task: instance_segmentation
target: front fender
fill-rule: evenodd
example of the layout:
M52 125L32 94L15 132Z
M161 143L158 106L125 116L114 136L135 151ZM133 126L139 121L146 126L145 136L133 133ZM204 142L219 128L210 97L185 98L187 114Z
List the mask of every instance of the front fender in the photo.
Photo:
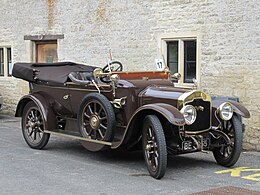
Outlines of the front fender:
M212 107L215 109L213 110L217 110L220 105L224 102L228 102L230 103L232 107L234 112L239 115L245 118L250 118L250 112L241 104L235 101L231 100L224 101L214 100L216 101L212 101Z
M25 107L28 102L33 101L38 107L39 108L44 120L46 129L50 130L55 129L56 129L56 116L50 106L50 105L42 95L37 93L35 94L29 94L22 97L19 102L17 106L15 116L18 117L22 117L24 107Z
M142 106L135 111L135 112L128 123L125 132L121 141L113 145L112 148L117 148L122 145L126 143L131 143L135 141L136 140L138 140L141 135L142 129L142 122L147 115L156 115L160 118L165 118L170 124L178 126L184 126L185 124L185 120L183 116L179 110L173 106L167 104L161 103L157 103L153 104L149 104Z
M144 111L151 110L157 112L166 118L170 123L174 125L181 126L185 125L185 120L183 116L179 110L173 106L168 104L162 103L156 103L154 104L149 104L142 106L138 109L136 111L130 121L130 123L132 119L140 113Z

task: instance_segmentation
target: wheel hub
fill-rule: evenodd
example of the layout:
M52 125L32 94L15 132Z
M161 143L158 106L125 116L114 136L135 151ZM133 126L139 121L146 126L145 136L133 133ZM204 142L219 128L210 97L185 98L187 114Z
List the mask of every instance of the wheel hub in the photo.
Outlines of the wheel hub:
M36 124L32 121L31 122L30 120L29 125L33 130L35 128Z
M146 150L149 151L151 150L152 146L149 144L146 145Z
M149 153L150 152L154 151L156 147L155 148L155 143L152 141L148 141L147 146L146 144L146 149Z
M40 126L40 122L34 119L33 119L29 121L29 126L32 130L36 132L37 131L39 126Z
M98 117L99 116L93 115L92 115L90 119L90 125L93 129L97 129L100 125L100 121Z

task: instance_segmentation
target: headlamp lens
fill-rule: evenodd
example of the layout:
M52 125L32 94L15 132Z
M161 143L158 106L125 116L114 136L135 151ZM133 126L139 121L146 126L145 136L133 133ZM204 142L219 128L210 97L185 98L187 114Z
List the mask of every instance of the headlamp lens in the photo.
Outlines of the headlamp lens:
M191 105L187 105L185 106L181 109L181 113L183 114L186 124L189 125L193 124L195 122L197 114L196 109Z

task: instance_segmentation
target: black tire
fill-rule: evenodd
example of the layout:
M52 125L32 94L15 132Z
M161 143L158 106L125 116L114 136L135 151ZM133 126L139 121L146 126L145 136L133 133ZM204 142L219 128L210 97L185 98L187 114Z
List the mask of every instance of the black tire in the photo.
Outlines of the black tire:
M143 151L145 162L145 163L150 174L150 175L156 179L161 179L164 175L166 171L167 163L167 153L165 137L163 129L160 121L157 116L153 115L149 115L145 117L143 126L142 135Z
M45 147L49 140L50 134L42 132L46 129L45 127L45 123L41 112L37 105L33 102L32 101L28 103L27 103L23 110L22 119L22 133L24 138L26 142L31 148L36 149L41 149Z
M222 145L221 147L214 150L213 149L213 154L215 159L217 163L223 166L228 167L233 166L238 160L242 150L242 144L243 136L242 127L242 123L239 119L237 115L234 114L231 120L223 122L223 132L230 138L231 142L230 146L223 138L218 138L221 140L219 140Z
M116 120L114 110L112 105L109 101L104 95L97 93L92 93L87 95L86 95L82 102L81 101L80 108L78 114L78 126L80 130L82 136L85 137L101 141L112 141L113 137L113 131L116 125ZM82 145L87 149L91 151L98 151L104 148L104 145L96 144L88 142L82 142Z

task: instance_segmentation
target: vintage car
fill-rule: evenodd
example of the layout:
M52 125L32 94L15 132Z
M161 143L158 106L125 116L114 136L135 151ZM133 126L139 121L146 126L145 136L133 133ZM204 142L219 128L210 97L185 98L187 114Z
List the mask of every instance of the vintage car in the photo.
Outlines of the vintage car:
M21 98L17 106L16 117L22 117L22 132L25 140L30 147L36 149L41 149L47 144L51 134L71 137L79 140L85 148L91 151L97 151L109 149L125 149L138 148L143 150L144 157L147 168L151 176L157 179L163 178L166 170L168 154L182 154L186 153L212 151L218 164L228 167L236 164L242 149L243 126L241 120L241 116L246 118L250 117L249 111L238 102L213 100L209 95L200 90L179 88L175 87L174 80L180 78L178 74L170 75L169 71L131 72L123 72L123 65L117 61L112 61L103 68L68 62L61 62L52 64L30 63L15 63L13 70L13 76L29 81L30 93Z

